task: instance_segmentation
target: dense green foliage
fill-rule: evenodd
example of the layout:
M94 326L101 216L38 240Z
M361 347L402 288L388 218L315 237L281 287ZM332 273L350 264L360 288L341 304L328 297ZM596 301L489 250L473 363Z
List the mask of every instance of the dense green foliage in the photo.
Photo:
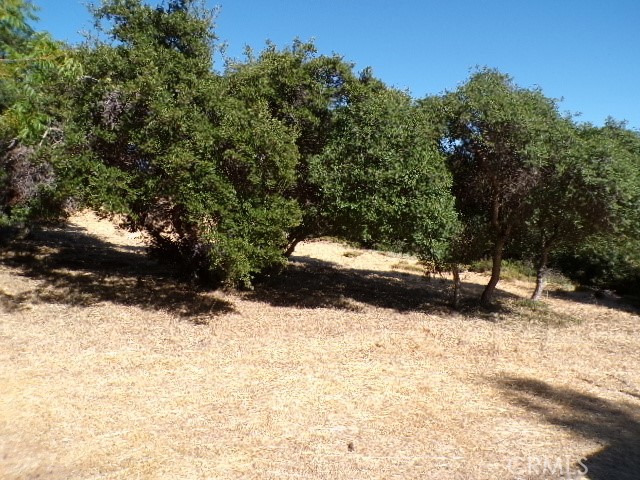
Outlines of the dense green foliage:
M318 185L310 182L309 167L311 158L322 153L332 132L336 108L347 104L351 90L356 80L350 65L337 55L330 56L318 55L314 45L296 40L291 47L279 50L271 43L256 57L249 51L245 62L232 62L227 67L226 75L232 95L245 99L264 102L272 116L288 127L295 139L300 159L296 169L296 182L286 195L302 206L303 218L301 224L289 232L289 252L300 241L308 237L326 234L329 228L321 211L321 193Z
M474 259L474 255L490 255L493 263L491 278L482 296L482 304L489 305L499 278L503 257L510 253L534 262L538 268L537 286L532 298L537 299L541 295L548 263L553 252L580 248L591 236L605 232L637 232L637 222L629 219L638 213L638 161L640 150L632 140L638 137L611 123L601 130L588 125L576 125L572 119L561 116L554 101L544 96L540 90L523 89L514 84L510 77L493 70L480 70L455 91L445 95L434 104L441 110L444 128L443 150L448 157L454 180L453 192L464 228L456 252L463 263Z
M640 190L637 178L638 166L634 165L633 158L616 137L619 127L610 123L602 130L586 124L578 127L565 121L557 130L552 147L555 152L553 160L542 172L543 180L533 193L534 213L520 233L525 236L525 249L535 249L532 253L536 260L538 268L538 285L532 297L538 299L544 285L544 277L549 258L554 252L579 248L593 235L610 234L623 235L637 227L637 222L630 219L631 212L638 211L637 197ZM636 158L640 151L636 148Z
M575 249L567 249L560 251L552 263L555 267L577 283L598 289L611 290L619 294L635 297L636 301L640 300L640 241L638 237L630 238L626 236L610 235L599 235L591 238L582 245Z
M165 7L152 8L137 1L108 0L96 12L97 18L109 21L107 32L115 42L84 49L80 57L86 66L86 79L75 92L74 104L68 123L67 148L57 167L83 201L94 207L127 214L133 227L145 229L152 238L154 249L166 258L175 258L181 265L201 278L248 285L255 273L282 262L281 252L286 246L288 230L299 222L299 208L282 194L294 184L297 149L288 128L272 116L263 102L233 97L226 85L212 70L212 20L203 6L193 1L172 1Z
M608 120L603 128L584 126L579 130L587 146L588 156L578 163L581 169L592 168L588 179L589 183L582 191L582 195L588 197L580 202L579 206L588 206L590 201L600 205L585 212L583 229L592 235L573 237L571 242L565 243L553 263L573 279L585 285L614 290L620 293L640 296L640 134L626 129L624 124ZM595 163L597 170L592 169Z
M407 94L392 89L380 88L370 89L363 85L364 93L358 96L348 105L338 109L332 135L323 153L315 157L312 163L312 180L323 189L323 214L327 216L335 234L366 245L416 253L426 259L440 263L446 260L449 242L457 225L451 188L451 180L443 157L438 150L438 137Z
M447 154L454 181L453 191L456 198L456 205L466 226L464 232L472 233L472 245L466 247L474 251L490 250L493 261L492 277L482 296L483 305L490 304L498 281L505 247L518 227L531 217L534 207L533 194L543 179L542 171L553 161L553 145L559 117L555 103L537 90L523 89L514 84L510 77L494 70L483 70L476 73L463 85L443 98L441 105L445 126L442 150Z
M282 50L271 44L256 56L249 50L244 61L228 61L224 72L214 72L213 14L202 0L168 0L156 7L139 0L105 0L93 10L100 37L73 50L28 26L35 13L29 0L5 0L0 6L0 226L60 212L64 200L110 213L124 214L131 228L147 231L152 241L152 251L202 280L249 286L256 275L283 265L298 241L311 236L335 235L369 246L413 253L441 269L450 268L458 281L461 265L491 257L492 275L481 302L491 304L504 258L514 257L537 265L539 297L548 264L564 269L571 277L601 288L636 288L640 274L640 135L611 120L602 128L580 124L560 114L556 103L537 89L520 88L509 76L490 68L477 71L455 91L418 100L385 85L367 69L358 76L340 55L319 55L313 44L297 41Z

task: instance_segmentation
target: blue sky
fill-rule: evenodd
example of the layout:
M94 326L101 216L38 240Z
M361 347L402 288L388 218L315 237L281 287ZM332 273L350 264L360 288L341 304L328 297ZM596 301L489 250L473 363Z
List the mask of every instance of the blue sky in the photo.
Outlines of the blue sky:
M228 43L228 55L240 57L246 44L260 51L268 38L279 46L289 45L295 37L305 40L314 39L320 53L337 53L356 65L357 71L371 65L375 75L390 85L408 90L417 98L454 88L468 77L469 71L476 66L494 67L513 76L517 84L525 87L540 86L548 97L562 98L561 111L581 112L580 120L600 125L609 114L619 120L627 120L631 128L640 129L640 0L332 0L206 0L211 7L220 6L216 31L220 40ZM84 0L34 0L41 7L38 28L52 33L56 38L76 43L83 38L78 32L92 28Z

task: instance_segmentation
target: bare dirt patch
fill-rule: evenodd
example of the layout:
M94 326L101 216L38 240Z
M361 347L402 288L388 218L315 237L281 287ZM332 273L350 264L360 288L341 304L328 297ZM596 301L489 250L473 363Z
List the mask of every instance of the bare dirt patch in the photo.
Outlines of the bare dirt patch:
M4 250L0 263L0 478L71 478L187 478L478 479L553 478L572 475L595 479L640 479L640 318L615 300L603 301L578 292L550 292L543 311L530 310L523 302L533 286L524 282L500 283L503 310L455 313L446 306L449 284L447 277L427 279L414 268L415 259L362 251L328 242L300 244L287 271L246 293L202 292L174 279L170 272L145 258L142 241L89 214L73 216L68 228L40 233L21 250ZM464 292L475 295L487 277L469 273L464 276ZM547 322L550 311L568 321Z

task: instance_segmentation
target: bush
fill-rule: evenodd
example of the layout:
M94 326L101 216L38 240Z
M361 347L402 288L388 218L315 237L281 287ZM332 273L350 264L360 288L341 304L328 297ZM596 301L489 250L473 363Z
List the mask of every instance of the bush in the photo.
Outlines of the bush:
M26 228L28 222L35 219L41 220L53 216L60 216L62 209L61 204L55 195L55 174L52 165L48 162L38 157L34 148L18 145L8 149L0 158L0 226L16 226L20 228Z
M640 297L640 240L600 237L592 240L580 249L574 252L563 252L556 260L557 267L569 278L582 285L595 288L610 290L622 295L628 295Z
M451 179L443 157L437 149L437 138L428 122L406 94L370 80L361 84L359 94L354 94L352 102L338 109L330 138L323 153L313 158L310 170L312 181L320 187L322 194L322 211L331 233L369 248L415 253L425 260L442 261L446 256L450 238L458 225L451 192Z

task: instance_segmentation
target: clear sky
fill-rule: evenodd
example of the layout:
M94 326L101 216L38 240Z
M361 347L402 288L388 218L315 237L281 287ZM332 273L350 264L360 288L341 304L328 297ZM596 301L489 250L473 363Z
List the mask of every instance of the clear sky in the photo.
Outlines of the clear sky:
M357 71L371 65L376 76L390 85L407 90L416 98L454 88L468 77L470 70L476 66L495 67L512 76L519 85L526 87L540 86L548 97L562 98L561 111L583 114L578 119L601 125L607 116L628 121L631 128L640 129L640 0L290 0L207 0L207 5L220 7L216 31L220 40L228 43L228 55L241 58L245 44L260 52L268 38L279 46L289 45L295 37L305 40L314 39L320 53L337 53L356 65ZM76 43L83 39L79 32L91 29L91 21L83 0L34 0L41 7L39 29L51 32L55 38ZM152 4L161 3L156 0L147 0Z

